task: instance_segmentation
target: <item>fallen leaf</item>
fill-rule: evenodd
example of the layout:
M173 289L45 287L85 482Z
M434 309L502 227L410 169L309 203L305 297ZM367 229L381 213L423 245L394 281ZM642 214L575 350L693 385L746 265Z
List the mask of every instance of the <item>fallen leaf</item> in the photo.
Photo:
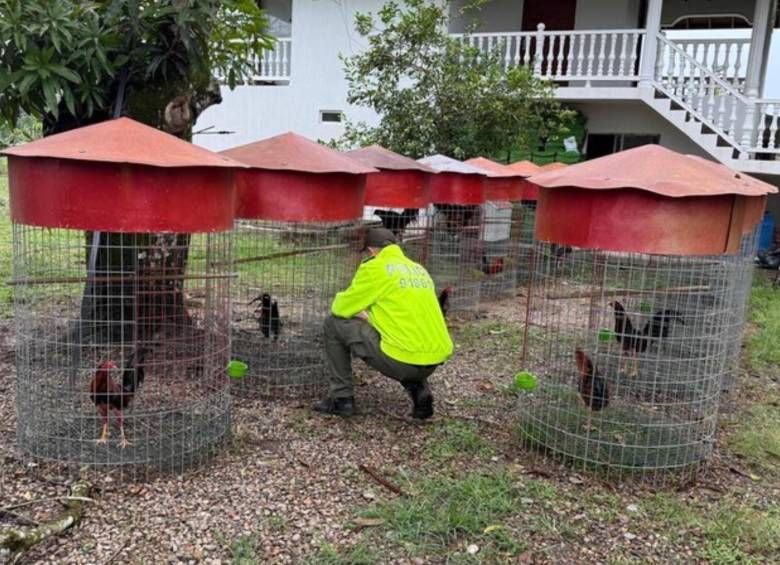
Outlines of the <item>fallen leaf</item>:
M384 524L386 520L379 518L369 518L359 517L353 521L355 525L359 528L374 527Z
M364 491L362 495L365 499L369 500L373 500L376 499L376 495L371 491Z
M584 483L584 480L578 475L573 475L568 478L570 483L578 485Z
M491 532L502 528L503 526L495 524L496 525L490 525L486 527L483 531L484 534L487 534Z

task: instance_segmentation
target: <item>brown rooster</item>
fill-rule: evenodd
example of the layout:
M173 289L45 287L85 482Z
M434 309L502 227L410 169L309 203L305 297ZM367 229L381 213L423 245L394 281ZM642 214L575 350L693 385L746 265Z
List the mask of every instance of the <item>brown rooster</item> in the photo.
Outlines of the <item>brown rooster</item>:
M110 360L102 363L97 370L89 386L90 397L102 419L103 423L102 434L96 443L101 444L107 443L110 433L110 414L113 413L116 417L121 436L120 445L124 449L129 443L124 432L123 419L123 411L131 402L138 387L143 382L145 375L143 363L145 352L140 350L122 371L122 381L120 385L111 378L111 371L119 368Z
M592 410L597 412L608 406L609 402L609 389L606 379L600 375L597 369L589 357L585 354L581 348L577 347L575 351L575 358L577 367L579 374L579 381L578 388L582 399L586 406Z

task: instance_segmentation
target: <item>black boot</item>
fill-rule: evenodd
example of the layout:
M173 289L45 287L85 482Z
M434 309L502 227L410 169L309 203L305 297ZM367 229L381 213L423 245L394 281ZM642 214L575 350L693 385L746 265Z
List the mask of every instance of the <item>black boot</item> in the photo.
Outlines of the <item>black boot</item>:
M352 416L356 414L356 410L354 400L353 398L348 398L336 399L326 398L326 399L317 403L312 406L312 409L318 412L346 417Z
M411 417L417 419L428 419L434 414L433 405L433 397L427 386L418 382L404 383L402 384L409 394L413 402L413 409L411 413Z

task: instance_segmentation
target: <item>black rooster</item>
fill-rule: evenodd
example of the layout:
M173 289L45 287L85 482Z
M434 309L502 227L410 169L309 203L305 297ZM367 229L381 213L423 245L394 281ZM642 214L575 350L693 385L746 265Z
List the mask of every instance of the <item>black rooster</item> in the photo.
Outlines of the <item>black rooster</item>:
M443 315L446 318L449 308L449 297L453 290L452 286L448 286L439 293L438 298L438 302Z
M265 338L269 338L272 333L274 337L274 341L278 339L281 326L280 316L277 301L272 299L271 295L267 293L263 293L248 303L250 305L259 302L259 304L254 311L255 316L258 320L259 324L259 328Z
M474 226L478 220L478 216L479 206L473 205L437 204L435 204L435 209L444 216L445 225L448 230L458 230L465 227Z
M583 352L581 348L577 347L575 351L575 357L577 368L579 373L578 388L581 397L586 406L592 410L597 412L608 406L609 402L609 389L606 379L600 375L590 358Z
M403 232L407 225L417 219L420 210L413 208L406 208L400 213L390 210L378 209L374 211L374 214L379 217L382 223L383 227L392 231L397 237Z
M632 376L638 374L638 364L637 353L645 353L651 341L668 337L671 323L674 319L684 326L685 323L680 312L670 309L656 311L651 320L645 323L641 331L637 330L626 313L625 309L620 302L615 301L608 304L614 308L615 323L614 328L615 339L622 345L622 356L628 354L632 359Z

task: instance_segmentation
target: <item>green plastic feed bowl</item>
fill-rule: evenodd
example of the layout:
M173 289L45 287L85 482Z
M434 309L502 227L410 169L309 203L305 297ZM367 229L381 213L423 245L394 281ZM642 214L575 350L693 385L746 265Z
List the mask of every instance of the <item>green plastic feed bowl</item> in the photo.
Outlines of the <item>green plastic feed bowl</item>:
M598 337L599 341L604 342L608 342L612 339L613 335L612 331L608 329L601 329L598 334Z
M228 364L227 368L228 376L234 379L240 379L244 377L248 369L248 365L242 361L233 360Z
M537 379L532 373L525 371L516 374L514 378L514 382L516 387L521 390L534 390L537 386Z

